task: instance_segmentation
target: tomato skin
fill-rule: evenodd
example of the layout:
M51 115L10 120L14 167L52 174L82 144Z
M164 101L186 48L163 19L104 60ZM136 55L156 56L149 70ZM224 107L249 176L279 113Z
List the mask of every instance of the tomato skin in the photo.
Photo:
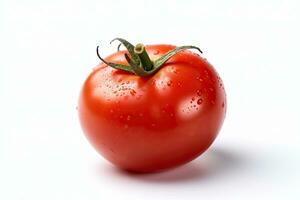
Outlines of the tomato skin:
M216 137L222 125L226 111L226 96L222 81L212 66L203 58L189 51L182 51L174 56L154 75L147 77L142 77L109 67L105 64L99 64L87 78L82 88L79 100L78 111L82 128L88 139L98 152L115 165L126 170L141 172L153 172L177 166L189 162L205 151L212 143ZM148 45L146 49L151 59L155 59L176 47L171 45ZM107 61L128 65L124 56L125 51L120 51L106 58Z

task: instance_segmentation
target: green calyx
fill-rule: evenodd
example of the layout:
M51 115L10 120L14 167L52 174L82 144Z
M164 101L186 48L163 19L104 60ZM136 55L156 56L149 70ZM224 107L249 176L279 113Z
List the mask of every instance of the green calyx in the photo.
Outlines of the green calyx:
M173 56L179 52L188 49L195 49L202 53L202 52L199 47L193 46L183 46L177 47L172 50L171 50L156 60L152 61L149 56L146 50L144 45L142 44L133 45L127 41L121 38L115 38L109 43L111 43L117 40L121 43L118 47L118 51L120 47L120 45L124 45L128 52L124 54L125 58L129 65L115 64L117 63L108 62L101 57L99 53L99 46L97 46L97 55L102 62L113 68L126 71L135 74L139 76L148 76L153 74L159 70L163 65L166 62Z

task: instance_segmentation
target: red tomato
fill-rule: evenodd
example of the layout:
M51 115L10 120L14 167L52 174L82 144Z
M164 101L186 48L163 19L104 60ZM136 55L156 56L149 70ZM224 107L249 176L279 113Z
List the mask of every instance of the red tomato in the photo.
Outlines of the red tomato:
M178 53L171 58L154 74L144 77L113 68L103 63L99 64L88 77L83 86L80 96L78 108L81 125L85 134L90 142L100 154L112 163L121 168L132 171L141 172L152 172L177 166L189 162L204 152L212 143L216 137L222 125L226 111L226 98L222 81L213 67L203 58L189 50L185 50ZM171 45L150 45L145 47L152 61L176 47ZM128 51L119 51L106 58L106 61L120 64L129 65L123 55Z

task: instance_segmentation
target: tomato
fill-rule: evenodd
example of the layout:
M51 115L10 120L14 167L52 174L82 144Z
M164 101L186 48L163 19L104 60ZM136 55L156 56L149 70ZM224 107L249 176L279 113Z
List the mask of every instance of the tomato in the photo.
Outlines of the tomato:
M180 51L167 60L156 72L147 76L142 76L108 66L109 62L128 65L128 61L123 55L129 51L117 51L105 59L106 63L101 63L93 70L84 83L80 95L78 109L82 129L90 142L100 154L116 166L126 170L138 172L152 172L174 167L188 162L194 159L204 152L212 143L216 137L222 125L226 111L226 97L223 84L215 69L205 59L189 50ZM151 60L155 60L173 50L175 46L162 44L144 46Z

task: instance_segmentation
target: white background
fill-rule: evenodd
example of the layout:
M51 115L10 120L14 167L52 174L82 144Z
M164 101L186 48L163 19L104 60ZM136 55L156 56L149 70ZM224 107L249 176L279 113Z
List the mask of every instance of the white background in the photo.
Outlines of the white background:
M296 1L281 1L277 0L261 1L170 1L104 1L54 0L50 1L30 0L0 0L0 199L7 200L13 199L48 200L72 199L135 200L186 199L300 199L300 144L300 97L299 93L300 81L300 38L300 7ZM228 112L223 128L213 146L202 156L188 165L164 173L140 175L129 174L118 170L97 154L84 137L79 124L76 108L80 88L85 78L99 61L96 56L95 47L100 43L102 55L107 55L115 51L116 44L111 46L107 43L116 36L125 38L134 43L142 42L146 44L161 43L169 43L178 45L191 44L201 47L203 54L217 69L224 81L228 98Z

